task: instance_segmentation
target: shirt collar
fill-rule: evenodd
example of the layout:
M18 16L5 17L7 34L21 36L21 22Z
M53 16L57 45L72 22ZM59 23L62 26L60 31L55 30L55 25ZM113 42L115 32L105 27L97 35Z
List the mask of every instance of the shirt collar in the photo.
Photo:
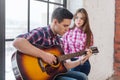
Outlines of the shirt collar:
M54 34L50 27L50 25L48 25L48 30L50 34L49 34L51 39L52 38L53 38L57 36L57 35Z
M82 28L75 27L74 31L75 30L76 31L83 32Z

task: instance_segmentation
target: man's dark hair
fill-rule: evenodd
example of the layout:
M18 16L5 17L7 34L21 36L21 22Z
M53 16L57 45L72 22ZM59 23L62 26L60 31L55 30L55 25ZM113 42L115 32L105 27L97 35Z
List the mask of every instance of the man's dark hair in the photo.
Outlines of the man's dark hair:
M55 9L52 14L52 16L51 20L52 18L51 22L53 19L57 19L59 23L63 21L63 19L72 19L73 18L73 14L71 12L64 8L60 7L59 7Z

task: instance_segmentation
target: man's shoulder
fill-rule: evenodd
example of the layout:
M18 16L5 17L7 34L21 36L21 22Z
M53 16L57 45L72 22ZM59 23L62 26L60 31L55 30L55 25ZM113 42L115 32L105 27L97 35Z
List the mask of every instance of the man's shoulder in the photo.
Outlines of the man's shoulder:
M48 27L46 26L44 27L39 27L34 30L43 31L47 31L48 29Z

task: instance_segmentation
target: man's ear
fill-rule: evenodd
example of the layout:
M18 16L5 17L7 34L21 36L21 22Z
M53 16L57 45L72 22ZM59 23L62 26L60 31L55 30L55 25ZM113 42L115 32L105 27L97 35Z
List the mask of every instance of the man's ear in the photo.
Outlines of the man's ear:
M56 24L58 23L58 20L57 19L53 19L53 23Z

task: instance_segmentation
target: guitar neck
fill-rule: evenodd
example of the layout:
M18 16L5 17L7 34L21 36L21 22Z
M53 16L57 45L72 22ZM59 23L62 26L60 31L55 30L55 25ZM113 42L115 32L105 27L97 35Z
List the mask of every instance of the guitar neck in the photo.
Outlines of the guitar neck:
M85 54L87 52L85 51L80 51L80 52L69 54L63 55L58 57L58 58L60 62L65 60L70 59L74 57L80 56Z

